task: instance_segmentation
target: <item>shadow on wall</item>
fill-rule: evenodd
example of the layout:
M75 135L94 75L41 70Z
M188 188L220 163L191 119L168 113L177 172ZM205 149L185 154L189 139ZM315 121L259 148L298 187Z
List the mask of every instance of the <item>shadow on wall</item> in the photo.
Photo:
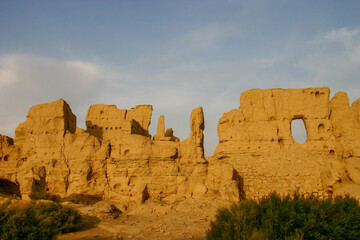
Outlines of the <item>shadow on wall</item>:
M239 198L240 200L245 199L246 199L246 193L244 189L244 180L242 176L240 176L238 172L234 169L233 171L232 180L235 181L237 189L238 189L239 194Z
M90 133L90 135L92 135L100 139L103 139L103 128L92 123L92 121L86 121L86 125L87 127L86 132Z
M139 122L133 119L130 121L128 121L119 125L120 126L113 126L101 125L101 123L97 123L89 120L85 122L87 127L86 132L100 139L106 139L108 140L115 137L123 135L127 135L136 134L151 138L150 137L152 136L148 133L148 130L144 129Z
M102 196L96 195L76 194L71 194L71 195L61 200L65 201L69 201L72 202L76 204L79 204L92 205L102 200L103 200Z
M18 185L6 179L0 179L0 196L2 195L9 196L13 196L20 197L20 189Z

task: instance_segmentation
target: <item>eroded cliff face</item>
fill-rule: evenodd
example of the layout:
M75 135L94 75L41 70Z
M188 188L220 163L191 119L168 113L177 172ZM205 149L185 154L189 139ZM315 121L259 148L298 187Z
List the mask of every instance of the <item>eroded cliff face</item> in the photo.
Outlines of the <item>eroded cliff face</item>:
M329 101L329 88L290 89L249 90L241 94L240 107L224 114L218 124L219 143L215 152L215 158L219 161L232 165L243 179L246 196L250 198L259 198L273 191L285 194L294 191L322 196L347 192L359 196L359 189L358 183L360 156L360 143L359 100L355 101L350 108L346 93L338 93ZM303 119L307 135L306 143L300 144L295 142L291 132L291 122L296 119Z
M139 204L145 202L148 198L170 202L176 202L191 198L202 198L205 194L212 195L212 189L228 188L232 193L232 200L239 200L238 188L228 187L235 185L237 180L219 181L220 176L215 170L212 176L213 181L206 182L208 175L208 163L204 157L203 143L204 117L202 107L193 110L190 117L191 131L190 135L186 140L182 141L175 137L170 127L165 133L165 123L164 116L160 117L157 135L152 139L147 129L151 121L152 105L141 105L129 110L117 109L115 105L94 105L89 108L86 120L87 130L76 128L76 118L69 106L63 99L54 102L35 106L30 109L26 121L20 124L16 130L16 135L14 140L5 136L0 137L0 178L17 184L24 199L33 191L45 191L64 197L84 196L102 199L113 199L121 201L127 204ZM233 170L230 165L229 171Z
M141 105L129 110L118 109L115 105L90 105L86 119L86 129L76 128L76 118L67 103L61 99L54 102L34 106L29 111L26 121L20 124L15 131L16 135L14 139L0 135L0 184L9 184L9 189L17 185L24 199L33 191L45 191L64 197L81 196L117 200L127 204L140 204L150 199L174 203L187 199L220 199L228 201L237 201L243 198L257 199L274 191L284 194L296 191L306 194L313 194L322 197L335 194L349 194L360 198L360 98L350 106L346 93L338 93L329 101L329 88L250 90L241 94L241 106L224 114L218 124L219 143L213 157L204 158L203 140L205 126L203 109L200 107L193 110L190 116L190 133L188 138L182 141L175 136L171 128L165 128L165 116L159 116L156 136L152 138L148 131L152 113L152 105ZM304 144L295 143L291 131L291 122L295 119L303 119L308 137Z

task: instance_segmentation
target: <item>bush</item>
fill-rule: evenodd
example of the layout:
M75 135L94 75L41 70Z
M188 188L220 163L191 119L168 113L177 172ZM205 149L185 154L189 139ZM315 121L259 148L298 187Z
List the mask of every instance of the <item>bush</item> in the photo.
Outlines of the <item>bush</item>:
M45 192L41 191L42 192L32 192L29 194L29 198L33 200L48 200L56 202L60 202L60 198L58 196L50 194L50 193Z
M208 240L217 239L284 239L288 240L313 239L330 239L334 240L341 239L360 239L360 211L359 202L355 199L348 196L323 199L319 199L313 196L307 198L298 194L291 196L286 196L282 198L274 192L270 195L263 198L258 202L251 200L243 200L236 204L232 205L229 209L225 208L218 210L216 217L215 222L211 221L211 228L207 231L206 236Z
M81 215L75 210L67 206L63 206L57 203L33 202L24 202L22 201L15 204L9 202L3 203L0 207L0 240L11 239L55 239L58 234L71 231L80 226L81 222Z

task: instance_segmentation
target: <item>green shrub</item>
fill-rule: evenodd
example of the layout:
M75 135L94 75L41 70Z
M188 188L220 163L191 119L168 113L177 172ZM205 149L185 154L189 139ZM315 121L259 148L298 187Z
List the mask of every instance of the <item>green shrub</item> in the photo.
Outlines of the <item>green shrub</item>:
M55 239L58 234L71 231L80 226L81 222L81 215L75 210L67 206L63 206L57 203L49 202L50 203L40 202L19 202L15 204L8 202L0 206L0 240L11 239Z
M46 192L41 191L39 192L32 192L29 194L29 198L33 200L48 200L56 202L60 202L60 198L58 196L54 195L51 194Z
M232 205L229 209L225 208L218 210L215 221L211 223L211 227L207 232L206 236L208 240L219 239L284 239L288 240L313 239L330 239L334 240L341 239L360 239L360 211L359 202L355 199L348 196L323 199L319 199L313 196L305 197L298 194L291 196L280 197L279 195L273 193L268 196L263 198L258 202L251 200L243 200L236 204Z

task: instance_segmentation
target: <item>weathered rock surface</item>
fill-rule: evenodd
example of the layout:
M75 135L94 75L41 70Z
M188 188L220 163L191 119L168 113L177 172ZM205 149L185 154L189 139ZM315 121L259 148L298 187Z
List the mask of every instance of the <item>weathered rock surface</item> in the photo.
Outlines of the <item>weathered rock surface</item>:
M0 178L8 180L19 185L21 194L25 198L33 191L46 191L64 197L91 197L103 199L116 199L128 204L138 204L143 203L150 198L170 202L175 202L190 198L201 199L207 192L209 187L205 186L208 164L204 157L203 144L204 117L201 107L194 110L191 114L191 132L189 138L181 142L175 137L171 128L164 132L165 126L164 116L160 117L157 135L152 140L148 130L152 112L152 106L146 105L138 106L130 110L117 109L115 105L94 105L90 107L86 119L86 130L76 128L76 119L67 103L61 99L54 102L35 106L30 109L25 122L21 123L17 129L14 141L6 136L1 136L0 141L1 145Z
M257 89L249 90L241 94L241 107L224 114L218 124L219 144L215 152L215 158L224 163L232 165L243 179L246 197L258 198L274 191L285 193L296 191L303 193L324 196L330 195L348 183L358 183L358 168L360 144L359 100L355 101L351 107L346 93L336 93L330 103L329 98L330 90L326 87L320 88L296 89L277 89L263 90ZM304 144L295 143L291 131L291 122L295 119L302 119L306 128L307 138Z
M87 130L85 131L100 139L107 140L123 135L138 134L149 137L148 128L150 124L152 111L152 105L140 105L135 107L130 110L117 109L115 105L108 105L100 104L98 105L94 105L89 108L86 119Z
M118 109L115 105L94 105L89 108L86 119L86 130L77 128L75 116L66 102L61 99L51 103L37 105L30 109L26 120L15 129L15 139L0 135L0 184L14 183L18 185L21 194L24 199L33 191L47 191L65 198L72 197L112 200L120 201L127 206L140 204L150 200L176 203L186 199L202 200L206 197L234 201L244 198L259 198L274 191L284 194L296 191L306 194L313 194L323 197L328 195L349 193L360 198L360 98L350 106L346 93L337 93L330 102L328 87L302 89L275 89L265 90L255 89L244 92L241 96L241 106L224 114L218 125L219 144L216 149L213 157L204 158L203 142L205 122L202 106L193 110L190 117L190 135L185 141L179 141L171 128L165 128L165 117L160 115L156 134L152 139L148 130L152 113L152 105L141 105L129 110ZM308 137L304 144L295 143L291 131L291 122L295 119L303 119Z

